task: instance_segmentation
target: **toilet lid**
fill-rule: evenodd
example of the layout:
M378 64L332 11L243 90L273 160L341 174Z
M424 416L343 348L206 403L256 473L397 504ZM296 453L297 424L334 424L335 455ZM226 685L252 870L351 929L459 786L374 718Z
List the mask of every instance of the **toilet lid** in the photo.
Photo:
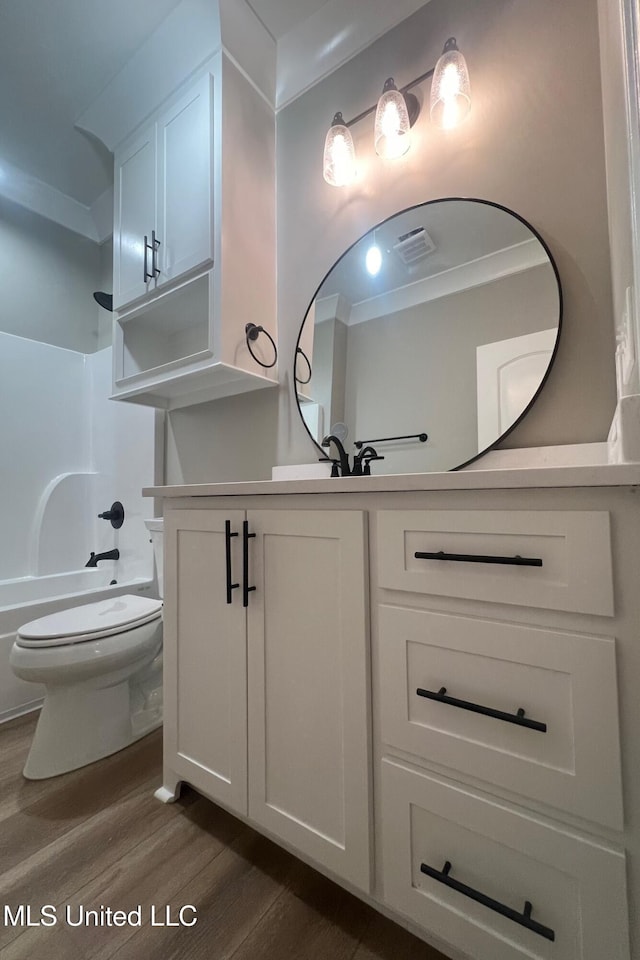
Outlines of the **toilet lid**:
M161 617L162 601L134 595L124 595L63 610L27 623L18 630L18 641L28 641L38 646L57 645L64 643L75 643L122 632Z

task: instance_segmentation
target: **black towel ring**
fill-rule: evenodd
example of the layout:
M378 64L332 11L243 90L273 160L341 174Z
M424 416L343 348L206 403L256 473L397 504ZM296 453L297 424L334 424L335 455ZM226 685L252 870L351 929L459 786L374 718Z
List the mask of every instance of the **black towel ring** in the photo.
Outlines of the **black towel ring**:
M274 367L278 358L278 354L275 342L269 333L262 326L258 326L253 323L246 323L245 330L247 347L254 360L261 366L268 369ZM261 333L264 333L271 342L274 350L274 358L272 362L267 364L258 359L253 352L251 346L251 341L256 341Z
M295 374L295 381L300 384L304 385L309 383L312 377L312 369L311 364L308 357L300 347L296 347L296 361L297 359L297 354L301 354L308 366L309 372L309 376L305 380L298 378Z

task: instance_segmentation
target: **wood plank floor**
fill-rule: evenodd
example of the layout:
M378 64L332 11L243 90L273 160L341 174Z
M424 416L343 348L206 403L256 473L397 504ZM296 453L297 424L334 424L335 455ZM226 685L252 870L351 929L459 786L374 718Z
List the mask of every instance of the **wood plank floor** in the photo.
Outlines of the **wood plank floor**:
M0 956L5 960L286 960L447 960L441 955L193 791L185 789L178 803L164 806L152 797L161 777L161 736L155 733L118 754L76 772L46 781L28 782L20 776L37 716L30 715L0 726L0 912L6 903L14 912L21 904L31 904L32 920L39 919L42 905L55 905L59 922L54 926L15 927L0 920ZM70 926L64 922L67 904L75 921L80 905L94 910L104 906L129 911L141 904L143 926ZM194 927L149 926L151 904L164 911L166 903L177 909L188 903L197 907L198 922Z

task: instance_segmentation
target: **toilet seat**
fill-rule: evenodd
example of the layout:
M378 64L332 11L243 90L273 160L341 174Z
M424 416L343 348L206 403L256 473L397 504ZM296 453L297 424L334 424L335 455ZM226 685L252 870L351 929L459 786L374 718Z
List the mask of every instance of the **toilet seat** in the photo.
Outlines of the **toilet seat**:
M38 619L26 624L19 629L16 640L18 646L28 648L40 648L71 645L116 635L133 629L160 618L162 611L162 601L133 595L125 595L64 610Z

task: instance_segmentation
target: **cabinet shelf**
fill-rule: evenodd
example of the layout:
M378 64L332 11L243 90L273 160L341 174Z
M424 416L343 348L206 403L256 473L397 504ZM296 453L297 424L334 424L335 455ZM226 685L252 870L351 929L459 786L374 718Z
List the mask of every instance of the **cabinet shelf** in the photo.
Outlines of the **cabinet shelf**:
M205 365L195 357L187 359L198 361L174 372L176 364L170 364L148 371L149 377L135 384L131 380L117 382L111 399L123 400L167 410L171 410L198 403L206 402L256 390L277 386L277 382L259 374L254 374L240 368L221 362Z
M116 315L114 322L114 389L112 399L125 400L168 410L272 386L278 382L259 371L247 370L219 359L214 352L214 312L211 271L207 272L122 316Z

